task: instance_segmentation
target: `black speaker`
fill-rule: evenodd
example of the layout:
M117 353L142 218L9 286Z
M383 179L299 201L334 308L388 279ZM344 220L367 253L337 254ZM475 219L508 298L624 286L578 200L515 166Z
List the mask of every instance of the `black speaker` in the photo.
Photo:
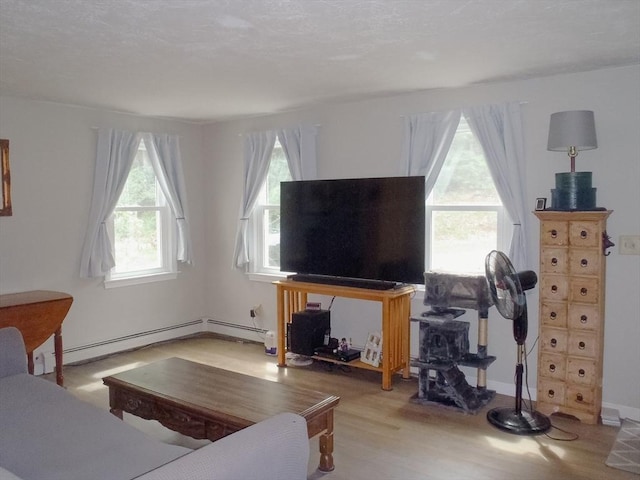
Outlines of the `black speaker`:
M324 343L325 333L330 330L330 311L326 310L307 310L303 311L292 313L292 321L289 326L288 337L289 335L288 350L294 353L307 356L313 356L316 348L321 347Z

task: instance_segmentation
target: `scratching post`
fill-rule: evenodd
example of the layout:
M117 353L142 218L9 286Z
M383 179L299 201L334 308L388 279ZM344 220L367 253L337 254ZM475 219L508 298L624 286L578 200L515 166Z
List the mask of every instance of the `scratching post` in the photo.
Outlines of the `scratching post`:
M478 332L477 355L479 359L486 359L488 351L488 312L478 312ZM477 389L486 389L486 368L477 367Z
M424 304L431 306L431 310L424 312L421 316L410 318L414 322L419 322L419 358L410 364L419 368L418 393L412 398L419 403L435 403L460 409L469 413L475 413L493 398L495 392L486 388L486 369L496 358L488 355L488 309L492 304L485 277L481 276L451 274L436 272L426 272ZM478 310L478 329L477 354L470 353L468 337L469 323L455 319L465 313L464 307ZM468 384L459 366L477 367L477 383L475 388Z

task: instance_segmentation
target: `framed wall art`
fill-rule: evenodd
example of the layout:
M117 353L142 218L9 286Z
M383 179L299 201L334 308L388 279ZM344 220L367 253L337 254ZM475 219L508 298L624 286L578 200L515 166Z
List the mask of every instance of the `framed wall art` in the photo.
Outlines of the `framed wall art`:
M0 216L12 216L10 169L9 162L9 140L5 139L0 139L0 202L1 200L0 209Z

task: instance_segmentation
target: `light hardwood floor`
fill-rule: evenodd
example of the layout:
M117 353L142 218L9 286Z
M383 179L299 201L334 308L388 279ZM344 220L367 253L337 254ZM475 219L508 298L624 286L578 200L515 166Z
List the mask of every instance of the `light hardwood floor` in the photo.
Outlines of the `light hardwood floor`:
M316 471L318 460L318 439L311 439L309 479L344 480L456 480L460 479L493 480L591 479L596 480L638 479L637 476L607 467L604 462L615 439L617 428L605 426L589 426L569 418L552 416L552 423L570 433L553 429L548 436L524 437L501 432L486 422L486 410L501 405L513 405L513 397L497 396L490 405L476 415L469 415L437 406L425 406L411 402L411 396L417 392L417 379L402 380L400 376L394 377L393 390L387 393L380 388L380 374L362 370L344 371L335 367L331 370L324 364L316 363L312 366L279 368L275 358L265 355L263 345L208 335L203 335L150 346L84 364L65 366L65 384L71 393L102 408L108 409L108 390L101 382L102 377L164 358L175 356L258 377L339 395L341 400L335 414L335 471L327 474ZM147 421L125 414L125 421L164 441L196 448L206 442L190 439L170 431L155 422ZM574 435L579 437L573 441L562 441L554 438L568 438ZM54 375L45 375L48 379L55 381Z

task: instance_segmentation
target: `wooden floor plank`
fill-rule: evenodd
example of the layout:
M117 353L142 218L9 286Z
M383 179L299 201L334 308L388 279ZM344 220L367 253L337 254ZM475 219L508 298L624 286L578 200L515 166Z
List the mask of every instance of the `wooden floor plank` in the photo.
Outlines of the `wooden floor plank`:
M81 365L65 366L65 385L73 394L102 408L108 409L108 390L102 384L101 377L161 359L176 356L257 377L330 393L342 398L335 412L335 470L328 474L317 472L317 456L311 455L309 466L309 479L347 480L397 479L402 480L455 480L459 479L488 480L533 480L556 479L569 480L638 479L635 475L610 468L604 464L617 433L616 427L585 425L573 419L556 416L551 417L554 427L564 428L568 433L553 429L548 436L523 437L502 432L488 424L485 417L487 410L496 406L513 405L513 398L500 395L476 415L468 415L443 407L419 405L410 400L417 391L417 380L394 377L393 390L388 392L380 390L380 373L354 369L342 369L319 363L306 367L279 368L275 357L265 355L263 345L207 335L201 335L119 354ZM189 439L168 430L158 424L125 414L125 421L164 441L196 448L207 441ZM318 451L317 439L311 439L311 452ZM569 438L578 435L575 441L561 441L553 438ZM55 381L54 375L45 375L49 379Z

